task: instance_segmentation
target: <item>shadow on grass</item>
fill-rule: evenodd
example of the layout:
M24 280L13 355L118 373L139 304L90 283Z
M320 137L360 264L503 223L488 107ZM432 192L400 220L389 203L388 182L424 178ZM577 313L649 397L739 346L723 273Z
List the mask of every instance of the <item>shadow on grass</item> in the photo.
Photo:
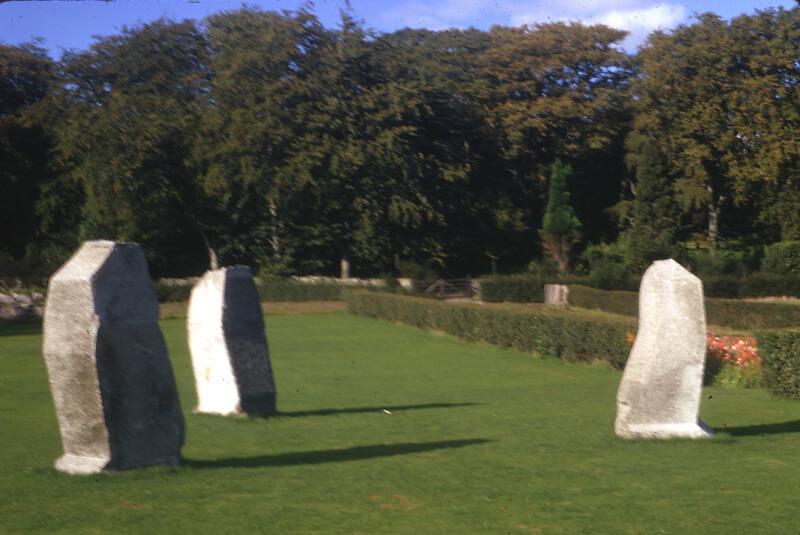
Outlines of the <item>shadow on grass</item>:
M207 469L222 468L249 468L274 466L307 465L363 460L400 455L419 453L436 450L458 448L491 442L491 440L482 438L418 443L405 443L362 446L341 449L313 451L246 457L203 460L184 459L183 465L193 468L203 468Z
M800 420L795 420L779 423L754 425L750 426L730 427L717 428L721 432L727 433L733 436L754 436L780 434L792 433L796 433L800 432Z
M0 320L0 337L5 336L30 335L37 335L42 333L42 325L41 320L37 320L33 319L29 320Z
M332 409L322 409L307 411L278 412L277 417L293 417L322 416L346 414L375 413L381 413L384 409L391 412L400 411L426 409L448 408L472 406L478 405L478 403L467 402L465 403L434 403L410 405L383 406L367 407L359 407Z

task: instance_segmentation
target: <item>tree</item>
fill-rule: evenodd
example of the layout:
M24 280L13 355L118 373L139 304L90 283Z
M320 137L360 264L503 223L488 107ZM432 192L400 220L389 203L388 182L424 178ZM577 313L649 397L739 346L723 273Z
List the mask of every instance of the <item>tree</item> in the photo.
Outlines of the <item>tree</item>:
M306 211L301 231L311 238L303 246L310 257L336 259L344 276L353 260L365 272L391 269L394 260L409 244L401 239L439 217L422 182L435 182L438 173L431 171L430 157L416 149L424 144L419 128L426 109L426 103L417 81L390 78L376 50L380 46L346 10L342 12L339 31L327 33L320 51L320 63L315 75L308 105L296 111L303 125L303 135L298 138L293 151L292 168L310 178L301 195ZM417 233L415 244L430 245L423 234Z
M59 97L64 104L64 114L58 129L58 150L69 175L81 186L84 200L81 210L81 238L105 238L141 242L148 254L151 267L156 274L196 272L202 265L202 251L206 249L211 265L215 260L214 249L208 245L207 233L210 227L205 216L205 197L198 187L191 161L194 134L198 126L200 97L207 93L207 49L204 37L192 21L174 23L162 20L133 29L126 29L119 35L98 39L86 53L65 53Z
M638 271L655 260L674 257L677 252L678 236L680 229L680 207L675 198L673 183L668 174L663 157L659 150L656 140L651 139L642 145L641 152L638 156L636 163L635 197L633 201L631 226L627 233L628 258L634 268Z
M627 88L633 71L629 57L615 46L625 36L625 32L601 25L587 26L581 24L554 23L512 28L496 26L489 31L490 44L482 59L481 75L486 81L485 105L498 142L501 162L508 175L512 196L526 211L526 223L535 228L541 220L545 189L550 165L558 158L569 159L582 188L573 190L575 205L583 216L594 223L588 230L595 238L596 229L610 226L605 208L615 202L619 189L623 141L628 127Z
M568 180L572 173L571 167L557 159L552 166L547 202L541 231L539 233L542 239L543 249L546 255L556 262L560 272L566 273L569 268L571 249L580 237L581 224L576 215L570 203L570 196L568 186Z
M40 196L41 185L53 175L49 154L52 144L52 136L42 112L43 103L55 80L55 66L43 49L33 44L19 46L0 46L0 192L0 253L5 253L17 259L21 258L38 234L38 220L35 208Z
M218 229L217 242L223 256L231 260L257 262L261 269L280 272L289 268L297 236L293 236L291 226L296 214L291 213L292 196L311 179L299 163L304 158L296 142L304 133L303 111L310 103L314 75L317 71L320 42L324 39L324 31L316 17L306 11L276 13L244 8L210 17L206 22L211 55L211 69L214 75L195 149L195 156L201 170L200 180L205 191L228 216L226 223Z
M705 232L710 246L715 246L726 224L732 229L735 221L725 222L724 212L749 208L749 227L753 226L753 209L761 211L760 219L780 226L784 236L791 236L798 232L796 209L792 201L781 203L778 199L798 199L797 179L800 148L796 133L800 127L800 101L796 60L800 53L800 8L789 10L769 10L735 18L730 24L710 13L699 15L695 24L677 27L672 33L654 32L639 53L642 74L633 84L636 107L632 148L652 136L660 140L669 166L677 177L676 186L684 208L691 213L704 212Z

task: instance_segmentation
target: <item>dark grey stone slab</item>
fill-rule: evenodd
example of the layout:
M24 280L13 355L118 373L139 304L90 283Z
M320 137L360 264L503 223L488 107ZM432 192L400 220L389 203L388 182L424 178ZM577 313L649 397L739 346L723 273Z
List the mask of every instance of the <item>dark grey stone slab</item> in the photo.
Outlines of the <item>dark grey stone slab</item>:
M56 469L70 473L92 473L104 470L119 470L157 464L178 465L184 437L184 424L174 378L165 343L158 324L159 310L142 250L137 244L89 240L76 253L50 280L44 316L44 354L65 454L56 461Z

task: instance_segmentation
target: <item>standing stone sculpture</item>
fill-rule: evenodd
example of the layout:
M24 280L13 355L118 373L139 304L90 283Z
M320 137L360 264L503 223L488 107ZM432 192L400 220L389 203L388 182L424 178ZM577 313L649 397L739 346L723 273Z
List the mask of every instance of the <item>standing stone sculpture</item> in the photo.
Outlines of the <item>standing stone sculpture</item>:
M276 394L259 298L249 266L235 266L207 272L193 288L188 313L188 334L198 398L196 412L226 415L243 415L268 416L276 413Z
M180 449L184 440L184 423L174 378L165 343L158 324L159 308L152 286L143 252L137 244L106 241L87 241L50 279L44 314L44 354L65 454L55 462L56 470L76 474L125 469L157 464L176 465L180 460Z
M706 327L702 285L701 281L673 260L655 261L647 270L641 282L639 297L639 323L637 335L627 362L617 396L616 435L626 438L699 438L711 436L713 432L698 419L706 351Z

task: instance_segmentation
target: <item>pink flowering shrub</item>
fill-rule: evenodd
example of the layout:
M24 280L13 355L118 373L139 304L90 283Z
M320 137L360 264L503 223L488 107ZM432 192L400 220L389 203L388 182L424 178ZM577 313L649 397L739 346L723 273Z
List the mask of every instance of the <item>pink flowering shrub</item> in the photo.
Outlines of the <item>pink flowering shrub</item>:
M763 386L763 361L758 355L756 339L751 337L719 336L709 333L707 337L707 357L706 364L707 370L706 377L708 383L729 387L740 387L749 388Z

